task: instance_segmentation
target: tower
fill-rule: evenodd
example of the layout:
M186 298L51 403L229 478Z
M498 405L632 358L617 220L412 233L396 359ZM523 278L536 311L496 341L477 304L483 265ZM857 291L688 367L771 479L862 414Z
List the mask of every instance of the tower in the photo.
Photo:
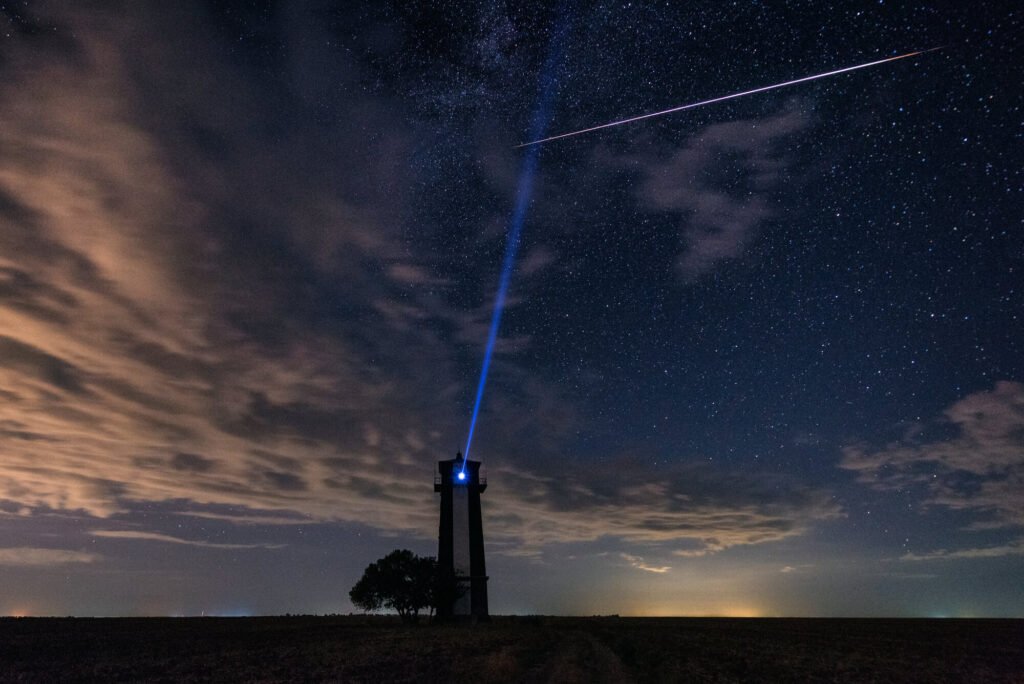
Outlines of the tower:
M486 479L479 476L480 462L465 459L460 452L454 459L439 461L433 489L441 494L438 551L438 563L441 569L454 575L464 592L448 606L439 605L436 612L439 618L463 617L478 620L488 620L487 577L485 563L480 495L487 487Z

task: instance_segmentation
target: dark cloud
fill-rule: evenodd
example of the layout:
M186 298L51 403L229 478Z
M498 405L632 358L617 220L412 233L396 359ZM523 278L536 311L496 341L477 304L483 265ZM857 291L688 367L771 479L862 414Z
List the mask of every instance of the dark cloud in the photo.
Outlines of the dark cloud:
M264 470L257 473L258 482L264 483L274 489L284 492L300 492L308 489L308 485L300 476L290 473L268 470Z
M62 310L73 309L77 303L74 297L35 278L27 272L13 268L2 268L0 272L0 298L6 305L20 310L35 317L60 325L68 325L68 314Z
M171 458L171 466L174 470L197 473L206 473L215 469L217 463L213 460L196 454L182 452L174 454Z
M72 364L30 345L8 337L0 336L0 362L5 368L44 382L57 389L80 395L87 393L83 371Z
M109 343L125 357L144 364L157 371L168 376L183 379L211 380L217 378L217 370L213 368L201 357L171 350L164 344L156 340L142 338L130 331L114 329L110 332Z
M296 471L301 471L303 467L303 460L299 458L279 454L260 449L252 449L249 453L256 460L264 464L268 464L278 469Z
M362 441L359 435L360 417L355 411L338 412L322 410L317 406L305 401L298 401L281 404L272 403L263 393L257 392L252 394L245 411L223 426L225 430L246 437L258 438L273 435L291 435L298 439L330 443L339 446L348 446L350 441Z
M53 441L52 438L44 434L27 430L27 425L18 421L10 420L0 421L0 436L10 439L30 441L40 441L44 442Z
M38 214L18 201L14 196L0 187L0 215L5 221L5 223L24 226L34 225L38 216Z

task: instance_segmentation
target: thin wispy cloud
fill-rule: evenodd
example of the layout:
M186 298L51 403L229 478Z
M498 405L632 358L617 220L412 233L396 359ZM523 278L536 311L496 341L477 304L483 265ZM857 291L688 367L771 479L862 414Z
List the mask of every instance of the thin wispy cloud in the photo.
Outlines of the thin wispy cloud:
M30 547L12 547L10 548L0 548L0 566L25 567L42 567L59 566L73 564L90 564L100 562L102 558L101 554L72 550Z
M907 553L899 558L904 561L926 561L956 559L968 559L997 558L1024 555L1024 539L1019 539L1009 544L984 547L966 548L951 550L941 549L924 553Z
M671 570L671 566L656 566L647 564L645 560L641 557L625 553L620 553L620 557L624 560L628 562L630 566L639 570L656 574L665 574Z
M680 276L691 283L709 274L726 261L740 257L756 238L763 223L774 215L773 202L791 163L784 145L810 126L811 119L792 103L788 108L774 115L754 120L739 120L713 124L688 137L682 145L667 148L662 141L648 153L615 154L605 151L598 156L599 162L638 175L636 197L646 211L676 216L683 247L676 264Z
M207 548L236 550L243 549L277 549L284 548L284 544L245 544L214 542L203 540L192 540L159 533L128 530L92 530L88 533L92 536L110 539L149 541L195 546Z

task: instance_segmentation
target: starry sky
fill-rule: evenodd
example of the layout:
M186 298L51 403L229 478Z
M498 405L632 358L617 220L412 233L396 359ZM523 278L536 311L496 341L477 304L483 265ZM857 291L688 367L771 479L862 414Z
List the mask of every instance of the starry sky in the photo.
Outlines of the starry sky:
M397 547L435 554L438 517L432 470L465 442L498 282L532 121L559 133L922 49L943 51L539 146L518 254L472 449L490 483L483 501L491 612L548 614L1024 616L1024 238L1022 231L1021 9L1015 3L579 2L69 2L0 1L0 615L156 615L350 612L347 592L368 563Z

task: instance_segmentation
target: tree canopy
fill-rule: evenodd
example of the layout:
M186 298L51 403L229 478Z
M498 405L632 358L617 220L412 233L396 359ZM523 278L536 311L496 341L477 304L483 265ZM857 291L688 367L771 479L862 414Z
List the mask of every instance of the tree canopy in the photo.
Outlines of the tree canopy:
M406 549L392 551L386 556L370 564L364 571L362 576L349 592L350 599L354 605L367 611L390 609L396 611L404 622L414 622L418 619L419 611L425 608L435 608L438 598L447 598L450 590L442 579L436 560L432 557L421 557Z

